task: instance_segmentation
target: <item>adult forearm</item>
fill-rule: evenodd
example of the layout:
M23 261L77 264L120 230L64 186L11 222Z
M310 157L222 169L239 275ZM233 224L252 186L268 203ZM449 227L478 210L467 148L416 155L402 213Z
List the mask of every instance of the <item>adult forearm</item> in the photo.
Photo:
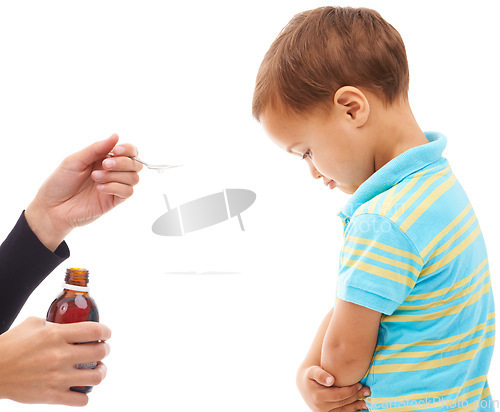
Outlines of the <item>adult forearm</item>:
M54 252L64 239L70 232L70 228L62 228L62 226L57 226L47 211L38 206L37 202L35 200L29 204L25 211L25 218L30 228L44 246L52 252Z
M69 249L64 241L53 253L43 245L29 227L23 213L11 232L0 246L0 334L8 330L31 293L50 272L69 256Z

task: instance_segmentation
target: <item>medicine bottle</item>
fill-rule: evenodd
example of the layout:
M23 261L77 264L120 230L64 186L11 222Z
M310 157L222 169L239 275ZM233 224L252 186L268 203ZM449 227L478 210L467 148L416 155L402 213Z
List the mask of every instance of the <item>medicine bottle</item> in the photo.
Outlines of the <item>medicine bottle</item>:
M65 324L66 323L73 323L87 321L92 321L99 322L99 316L97 307L95 302L88 292L88 288L89 274L88 270L81 268L70 268L66 270L65 282L63 285L63 290L50 306L46 318L48 322ZM73 391L84 393L88 393L92 390L92 386L77 386L69 388ZM94 369L97 365L96 361L88 364L81 364L75 365L79 369Z

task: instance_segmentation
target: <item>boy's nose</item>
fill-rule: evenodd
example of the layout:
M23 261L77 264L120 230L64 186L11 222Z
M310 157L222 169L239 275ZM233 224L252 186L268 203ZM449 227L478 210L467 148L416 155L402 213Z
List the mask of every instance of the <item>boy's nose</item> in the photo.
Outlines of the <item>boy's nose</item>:
M322 177L322 174L319 172L318 171L310 160L308 159L307 161L309 168L311 174L314 179L318 179Z

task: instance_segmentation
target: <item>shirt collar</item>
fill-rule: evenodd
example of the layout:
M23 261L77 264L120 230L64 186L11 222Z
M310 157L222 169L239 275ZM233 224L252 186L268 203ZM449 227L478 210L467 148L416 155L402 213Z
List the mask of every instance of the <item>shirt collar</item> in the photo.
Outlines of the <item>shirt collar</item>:
M360 185L349 200L338 214L344 222L352 217L357 208L379 194L389 189L407 176L419 170L442 157L442 153L446 146L446 137L440 132L423 132L430 143L417 146L409 149L391 160L384 165Z

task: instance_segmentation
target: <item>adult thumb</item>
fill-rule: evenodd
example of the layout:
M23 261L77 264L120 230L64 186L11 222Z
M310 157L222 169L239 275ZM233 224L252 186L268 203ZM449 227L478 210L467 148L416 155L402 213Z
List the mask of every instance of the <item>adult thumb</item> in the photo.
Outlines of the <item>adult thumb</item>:
M117 134L114 134L106 139L96 142L74 154L71 156L71 162L78 170L83 170L96 161L104 159L117 143L119 138Z

